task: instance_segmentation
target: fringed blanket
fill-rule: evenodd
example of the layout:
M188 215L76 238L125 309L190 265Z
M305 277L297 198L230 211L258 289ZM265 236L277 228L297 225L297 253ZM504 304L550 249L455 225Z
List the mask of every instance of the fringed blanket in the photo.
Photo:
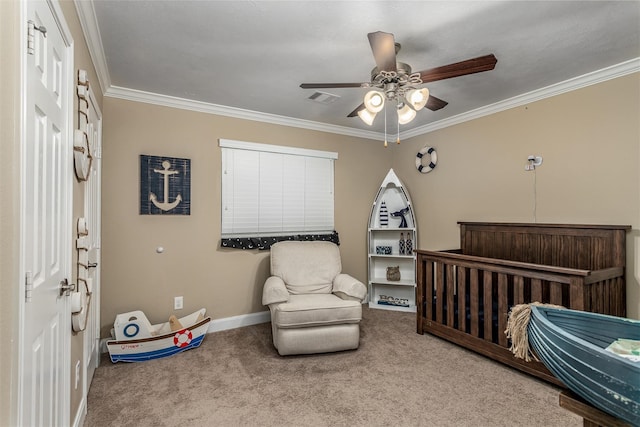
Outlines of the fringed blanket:
M554 307L555 308L566 308L561 306L549 304L545 304L538 302L524 304L519 304L512 307L508 317L507 328L504 332L511 341L510 349L514 356L518 358L523 359L527 362L534 360L539 361L536 355L530 350L527 330L531 314L531 305Z

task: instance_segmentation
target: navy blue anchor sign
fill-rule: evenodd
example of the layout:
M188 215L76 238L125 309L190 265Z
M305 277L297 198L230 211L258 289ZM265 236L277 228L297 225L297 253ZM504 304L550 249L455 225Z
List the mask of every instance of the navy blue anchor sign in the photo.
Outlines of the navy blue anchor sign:
M190 215L190 159L186 159L140 155L140 214L163 215Z

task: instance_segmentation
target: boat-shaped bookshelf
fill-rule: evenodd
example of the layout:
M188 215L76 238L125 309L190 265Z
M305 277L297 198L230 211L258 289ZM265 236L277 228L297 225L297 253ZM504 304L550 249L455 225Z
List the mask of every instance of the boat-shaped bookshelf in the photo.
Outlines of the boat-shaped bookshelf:
M369 221L368 232L368 273L369 307L383 309L416 312L415 288L416 256L413 249L417 247L417 228L412 204L408 193L394 171L391 168L383 181L372 205ZM389 267L393 270L388 272Z

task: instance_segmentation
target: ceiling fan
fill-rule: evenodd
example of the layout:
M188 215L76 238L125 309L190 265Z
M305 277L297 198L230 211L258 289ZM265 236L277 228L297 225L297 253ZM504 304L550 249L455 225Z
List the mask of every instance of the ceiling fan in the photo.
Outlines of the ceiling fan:
M429 94L428 88L418 88L423 84L435 81L491 70L495 67L497 60L495 56L491 54L447 65L413 73L410 65L397 61L396 56L402 46L394 41L394 34L379 31L367 34L377 66L371 71L371 82L355 83L304 83L299 86L304 89L345 88L373 88L365 96L363 103L350 113L347 117L353 117L357 115L366 123L371 125L376 114L384 108L384 103L393 101L397 102L398 124L404 124L410 122L419 110L426 106L430 110L435 111L445 107L449 103Z

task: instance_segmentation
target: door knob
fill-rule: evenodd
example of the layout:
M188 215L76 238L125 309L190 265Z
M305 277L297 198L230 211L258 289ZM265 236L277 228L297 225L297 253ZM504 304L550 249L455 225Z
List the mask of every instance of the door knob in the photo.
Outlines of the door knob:
M60 282L60 292L59 297L65 296L69 296L72 291L75 291L76 285L74 284L69 284L67 279L66 278Z
M95 268L99 265L98 264L97 262L92 263L90 262L87 267L90 268Z

